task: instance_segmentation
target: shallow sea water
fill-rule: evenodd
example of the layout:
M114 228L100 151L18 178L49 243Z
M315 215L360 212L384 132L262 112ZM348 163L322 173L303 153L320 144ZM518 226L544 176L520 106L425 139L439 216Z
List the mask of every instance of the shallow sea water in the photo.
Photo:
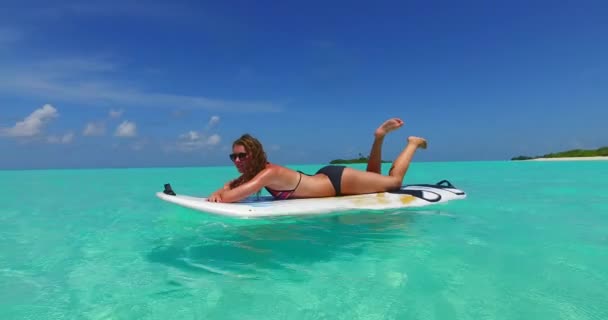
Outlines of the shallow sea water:
M230 167L77 170L0 171L0 315L0 319L608 319L608 161L572 162L457 162L413 163L404 183L435 183L445 178L468 193L467 199L429 207L378 212L347 212L311 217L242 220L204 214L162 202L153 195L169 181L178 193L206 196L237 173ZM321 165L290 166L308 172L315 172Z

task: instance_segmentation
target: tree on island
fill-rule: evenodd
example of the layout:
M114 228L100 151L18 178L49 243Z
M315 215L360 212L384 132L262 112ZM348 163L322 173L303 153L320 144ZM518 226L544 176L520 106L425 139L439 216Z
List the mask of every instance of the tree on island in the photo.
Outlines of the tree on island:
M576 157L589 157L604 156L608 156L608 146L603 147L596 149L575 149L562 152L546 154L542 156L531 157L527 156L520 156L512 158L511 160L527 160L539 158L553 158Z

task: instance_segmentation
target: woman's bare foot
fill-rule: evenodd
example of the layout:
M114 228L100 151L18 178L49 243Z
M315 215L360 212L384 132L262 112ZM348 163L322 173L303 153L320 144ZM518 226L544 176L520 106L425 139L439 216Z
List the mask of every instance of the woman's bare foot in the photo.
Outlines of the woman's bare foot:
M427 141L423 138L414 136L410 136L409 138L408 136L408 143L416 145L419 148L426 149L427 147Z
M401 119L397 118L391 118L383 123L381 126L376 129L374 134L376 138L382 138L387 134L392 131L397 129L404 125L404 123Z

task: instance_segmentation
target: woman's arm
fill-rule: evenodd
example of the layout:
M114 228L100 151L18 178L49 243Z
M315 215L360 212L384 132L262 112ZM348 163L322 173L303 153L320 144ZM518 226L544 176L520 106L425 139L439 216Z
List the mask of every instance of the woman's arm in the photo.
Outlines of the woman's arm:
M229 181L222 187L217 190L208 196L208 201L217 202L216 199L221 199L222 194L226 191L230 190L230 185L232 182L233 181Z
M228 182L222 187L214 192L215 193L220 194L228 190L230 190L230 184L233 182L231 181Z
M268 184L268 182L272 179L275 172L272 168L267 168L258 173L254 178L247 182L233 189L225 190L220 193L215 199L209 199L209 201L222 202L236 202L241 200L256 192Z

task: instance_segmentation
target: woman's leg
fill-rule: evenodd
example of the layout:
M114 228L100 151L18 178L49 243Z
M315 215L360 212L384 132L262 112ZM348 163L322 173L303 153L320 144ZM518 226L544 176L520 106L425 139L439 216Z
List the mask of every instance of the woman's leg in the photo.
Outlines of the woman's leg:
M369 157L367 166L366 171L373 172L380 174L381 168L381 151L384 138L386 134L401 127L404 123L401 119L397 118L393 118L384 122L381 126L377 128L374 134L374 140L371 151Z
M427 143L425 139L417 137L409 137L407 145L394 162L390 172L388 176L381 175L373 172L361 171L350 168L346 168L343 173L342 180L342 194L346 195L382 192L394 189L401 187L405 175L412 160L413 156L418 148L426 149Z
M427 143L425 139L419 137L409 136L408 139L408 144L394 162L389 172L389 176L393 177L398 179L400 184L401 184L406 173L408 169L412 159L415 152L419 147L423 149L427 149Z

